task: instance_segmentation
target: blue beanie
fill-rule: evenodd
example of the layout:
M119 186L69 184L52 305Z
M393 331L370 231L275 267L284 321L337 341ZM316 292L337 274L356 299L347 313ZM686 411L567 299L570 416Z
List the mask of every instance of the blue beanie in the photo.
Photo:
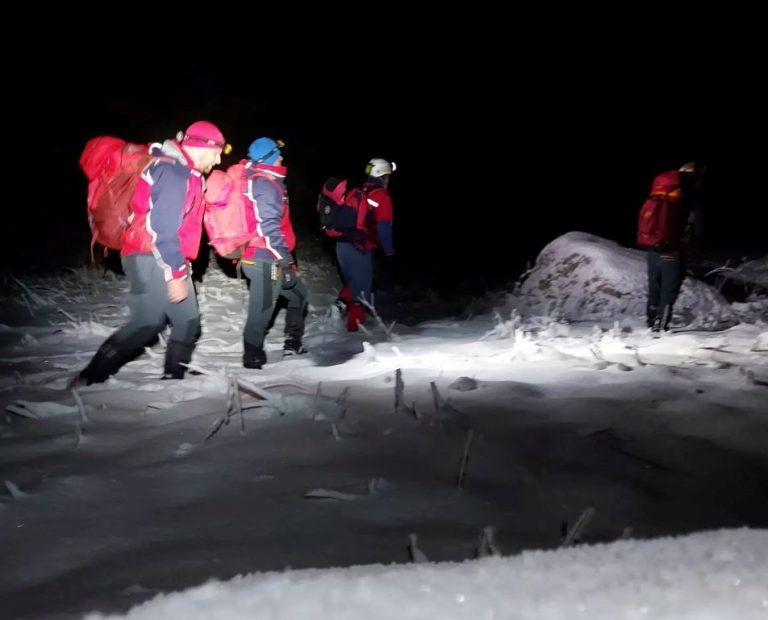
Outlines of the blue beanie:
M274 164L281 155L281 151L276 141L266 137L261 137L252 142L248 150L248 156L250 160L259 163L264 163L270 165Z

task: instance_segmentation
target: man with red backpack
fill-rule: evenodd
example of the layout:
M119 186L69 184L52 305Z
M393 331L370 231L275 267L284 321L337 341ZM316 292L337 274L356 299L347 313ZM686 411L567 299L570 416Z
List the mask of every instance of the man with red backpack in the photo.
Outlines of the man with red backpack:
M130 320L105 341L87 366L73 381L73 385L87 385L102 382L139 354L170 322L171 329L166 352L163 378L182 379L201 330L200 317L191 276L190 262L197 256L201 239L203 211L203 176L221 161L221 153L228 147L221 131L209 121L197 121L172 140L151 144L149 148L151 159L141 174L131 201L132 218L125 232L121 252L122 261L130 286L129 306L131 310Z
M370 303L373 283L373 256L376 249L381 248L387 258L391 259L394 255L393 236L393 207L388 188L391 175L396 169L396 164L380 158L374 158L369 161L366 167L367 179L362 187L362 198L368 203L364 206L367 211L365 231L363 238L357 241L341 238L336 242L336 254L343 285L338 299L347 306L347 331L356 332L365 320L365 310L360 300L364 300Z
M256 235L243 247L241 260L242 268L249 281L249 303L243 338L244 342L243 367L251 369L260 369L267 362L264 341L276 303L281 295L288 301L285 324L284 356L304 353L302 342L307 306L307 290L297 273L293 256L296 240L290 217L288 199L285 183L287 169L283 164L282 150L283 143L263 136L252 142L248 150L248 161L244 164L246 208L251 210L256 226Z
M693 232L693 210L699 172L696 163L690 162L675 170L661 173L653 181L650 194L640 210L638 225L637 244L639 248L646 250L648 278L647 325L655 332L669 329L673 308L685 276L685 259Z

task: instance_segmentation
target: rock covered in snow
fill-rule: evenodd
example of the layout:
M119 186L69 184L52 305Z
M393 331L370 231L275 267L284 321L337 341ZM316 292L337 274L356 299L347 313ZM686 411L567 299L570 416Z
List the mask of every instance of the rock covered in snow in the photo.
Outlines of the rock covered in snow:
M461 376L452 382L447 388L463 392L470 391L478 389L478 383L475 379L465 376Z
M569 232L559 237L544 247L537 259L534 267L520 287L515 304L524 314L552 316L570 320L613 320L623 316L644 318L647 298L647 272L645 252L622 247L612 241L583 232ZM679 322L712 325L735 321L736 317L727 300L708 284L690 277L685 280L674 309L675 319Z

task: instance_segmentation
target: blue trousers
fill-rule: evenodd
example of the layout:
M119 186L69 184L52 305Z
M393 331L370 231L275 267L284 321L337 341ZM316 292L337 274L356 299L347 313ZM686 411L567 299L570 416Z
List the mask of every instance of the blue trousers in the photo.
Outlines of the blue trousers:
M359 250L350 243L344 242L336 242L336 254L344 286L348 284L351 288L352 301L358 301L361 297L370 303L373 283L373 252Z
M655 251L647 251L648 283L647 319L649 327L657 324L662 329L666 329L672 317L672 311L680 290L684 276L681 253L677 251L660 253Z

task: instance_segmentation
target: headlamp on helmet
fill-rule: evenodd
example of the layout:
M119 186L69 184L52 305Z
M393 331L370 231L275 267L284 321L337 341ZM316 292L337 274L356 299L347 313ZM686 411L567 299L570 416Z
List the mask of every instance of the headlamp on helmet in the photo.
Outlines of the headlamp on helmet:
M365 167L365 172L368 176L376 178L384 176L393 173L396 169L396 164L381 158L372 158Z

